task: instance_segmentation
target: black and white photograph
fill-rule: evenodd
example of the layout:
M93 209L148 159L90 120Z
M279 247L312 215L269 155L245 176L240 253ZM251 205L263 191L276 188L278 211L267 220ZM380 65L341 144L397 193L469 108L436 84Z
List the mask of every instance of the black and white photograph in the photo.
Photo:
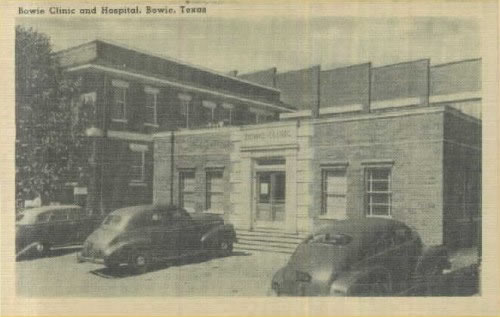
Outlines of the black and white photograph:
M22 300L153 298L186 299L214 297L229 301L250 298L286 303L303 297L340 303L338 296L370 301L380 297L478 301L495 295L498 285L497 254L498 227L498 202L485 194L497 193L496 144L497 106L496 51L485 51L497 38L496 29L489 29L485 18L496 2L471 3L456 11L429 2L421 12L414 6L355 6L316 3L288 5L189 2L171 3L19 3L11 7L13 112L11 135L13 144L11 204L2 204L2 229L11 233L8 254L13 270L11 295ZM344 308L328 314L343 314ZM2 259L7 252L2 243Z

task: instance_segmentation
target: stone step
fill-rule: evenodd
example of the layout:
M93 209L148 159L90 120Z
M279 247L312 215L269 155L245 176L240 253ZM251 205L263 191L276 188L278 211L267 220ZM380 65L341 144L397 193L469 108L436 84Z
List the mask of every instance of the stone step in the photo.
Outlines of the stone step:
M277 236L265 236L253 235L239 234L237 233L238 242L239 241L254 241L260 243L280 243L286 245L290 245L295 246L299 244L303 239L290 238Z
M237 235L239 236L268 237L273 237L286 239L293 240L297 240L302 241L308 235L304 233L296 234L285 233L280 231L273 232L269 231L253 230L255 231L243 230L236 230Z
M238 240L237 245L242 246L250 246L254 247L267 246L272 247L289 250L295 250L298 244L289 244L279 243L268 241L264 242L248 240Z
M294 251L294 249L276 247L267 245L249 245L245 244L235 243L234 246L234 251L253 252L257 251L262 252L280 253L284 254L292 254Z

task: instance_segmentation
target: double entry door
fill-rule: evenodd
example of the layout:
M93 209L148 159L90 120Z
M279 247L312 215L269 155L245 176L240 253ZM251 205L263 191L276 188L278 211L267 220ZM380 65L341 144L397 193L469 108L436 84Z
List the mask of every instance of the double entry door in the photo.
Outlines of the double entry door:
M286 178L285 171L256 171L256 199L255 222L257 226L261 226L282 227L285 220Z

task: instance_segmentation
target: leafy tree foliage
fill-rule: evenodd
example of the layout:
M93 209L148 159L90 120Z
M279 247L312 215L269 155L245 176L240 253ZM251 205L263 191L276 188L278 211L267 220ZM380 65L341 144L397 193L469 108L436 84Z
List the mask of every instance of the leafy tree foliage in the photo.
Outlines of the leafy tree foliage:
M86 161L86 141L83 134L88 116L79 112L80 107L75 107L74 99L79 93L81 79L66 79L60 70L56 57L53 53L49 37L32 29L17 25L15 44L16 108L16 200L22 201L40 196L43 204L52 201L57 201L65 183L85 180L88 168Z

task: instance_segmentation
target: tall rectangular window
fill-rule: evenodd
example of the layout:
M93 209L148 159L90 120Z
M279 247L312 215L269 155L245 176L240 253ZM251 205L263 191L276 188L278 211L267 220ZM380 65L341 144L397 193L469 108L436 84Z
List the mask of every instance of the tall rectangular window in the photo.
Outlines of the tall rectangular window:
M346 169L326 169L322 171L322 204L321 215L335 219L345 219L347 215L346 210L346 198L347 188Z
M195 207L195 172L196 171L192 170L179 171L179 204L181 208L190 209L194 211Z
M116 80L112 80L112 91L113 93L111 107L111 119L119 121L126 121L127 96L128 83L122 81Z
M131 175L131 182L136 183L141 183L145 182L146 178L146 157L147 145L137 144L129 144L130 152L130 170L129 174Z
M223 172L222 170L213 170L211 171L207 171L206 176L206 209L209 210L222 213L223 211L223 195L224 191Z
M387 167L374 167L365 169L365 211L367 216L375 216L387 217L391 216L392 203L391 180L391 168Z
M157 125L157 106L159 90L154 88L148 87L146 87L145 90L146 95L145 102L145 123L148 124L153 125Z

